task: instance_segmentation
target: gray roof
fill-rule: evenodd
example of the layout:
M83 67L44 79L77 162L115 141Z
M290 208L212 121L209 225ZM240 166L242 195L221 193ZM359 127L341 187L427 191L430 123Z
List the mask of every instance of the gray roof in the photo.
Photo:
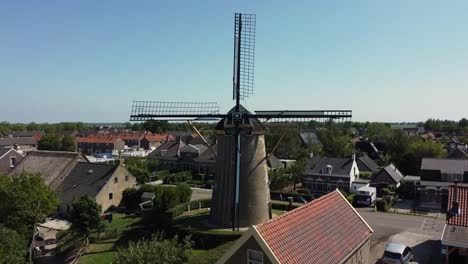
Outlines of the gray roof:
M428 158L423 158L421 165L421 170L436 170L441 171L441 173L459 174L463 174L464 172L468 171L468 160L464 159L450 159Z
M19 162L9 174L18 174L24 171L32 173L40 173L46 184L54 190L56 189L63 179L71 170L78 161L82 160L82 155L78 153L74 152L52 151L31 151L28 155Z
M16 144L17 145L37 145L37 142L31 137L3 137L5 138L0 138L0 146L12 146Z
M353 162L352 158L339 158L317 157L309 158L306 169L305 174L326 174L322 172L322 168L328 166L332 166L332 170L331 175L349 177L349 176Z
M11 148L0 148L0 158L11 150L13 149Z
M421 177L420 176L416 176L408 175L404 177L403 180L403 181L408 182L419 182Z
M97 195L100 190L112 176L119 165L113 165L98 163L89 163L79 162L74 167L60 185L58 189L58 196L61 202L65 204L73 203L76 200L83 196L89 196L93 198Z
M23 156L24 156L24 155L16 151L15 149L11 148L0 148L0 158L1 158L6 154L11 151L15 152L20 155Z
M396 183L400 182L404 177L404 175L392 164L391 164L381 169L384 170L395 182Z
M200 154L196 160L197 161L203 162L204 161L214 161L216 160L216 156L213 154L211 150L207 148L204 152ZM213 145L212 144L211 148L216 154L217 152L217 144Z
M267 162L268 167L272 168L270 169L283 168L284 166L284 165L273 153L269 158Z
M180 153L195 153L199 155L205 151L209 148L205 145L203 144L199 144L191 145L193 144L189 144L187 145L186 145L180 149Z
M447 158L465 159L468 159L468 149L463 146L458 145L451 150L449 152L446 157Z
M321 143L317 136L315 132L301 132L299 135L301 139L305 145L309 146L312 144L322 145L321 144Z
M372 159L367 156L362 156L364 157L361 157L356 160L359 170L360 171L365 171L378 172L380 168L379 167Z

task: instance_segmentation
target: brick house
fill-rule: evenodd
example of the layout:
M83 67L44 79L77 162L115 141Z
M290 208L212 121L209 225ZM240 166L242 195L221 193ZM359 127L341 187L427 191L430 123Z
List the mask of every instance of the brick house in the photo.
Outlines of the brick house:
M141 140L144 138L145 134L146 133L136 132L134 133L121 133L117 134L118 137L124 141L126 146L131 147L140 147L141 145Z
M304 183L307 189L311 190L311 193L320 195L329 193L338 188L348 193L350 192L352 182L359 178L359 170L355 158L339 158L317 157L313 157L308 160L307 166L304 175Z
M121 201L123 191L127 188L134 188L136 183L136 179L126 168L121 161L118 165L114 165L95 163L88 163L78 162L61 183L57 190L60 201L60 213L65 215L70 212L73 202L84 196L88 196L95 199L98 204L101 205L103 211L112 206L117 207Z
M0 148L0 174L9 172L11 170L15 167L17 163L21 161L24 157L21 153L12 148Z
M441 239L444 256L446 264L468 263L468 184L459 184L455 183L450 185L448 205L447 218L443 233Z
M112 155L118 155L125 147L125 142L120 138L116 135L92 135L85 137L77 138L78 149L88 154L93 155L103 153L108 153Z
M296 264L307 263L334 264L338 263L353 264L365 264L370 263L370 238L373 233L372 229L339 191L337 190L310 202L300 207L268 221L251 227L235 243L216 263L243 264L260 263L264 264L275 263L281 264L286 263Z

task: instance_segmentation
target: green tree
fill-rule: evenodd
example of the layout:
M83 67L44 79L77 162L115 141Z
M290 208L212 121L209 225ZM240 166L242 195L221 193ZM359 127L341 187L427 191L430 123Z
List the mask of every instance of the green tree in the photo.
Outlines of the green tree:
M71 225L72 230L87 237L88 237L92 230L97 229L100 225L101 220L100 216L101 212L101 206L96 203L96 201L88 196L83 196L77 201L73 204L73 208L71 214L71 219L72 227Z
M8 227L14 230L20 234L29 237L34 223L43 222L46 216L56 211L59 201L54 192L47 187L39 174L32 174L24 172L11 177L0 177L0 223L4 223Z
M445 155L445 151L442 144L436 142L428 141L416 141L411 143L410 143L408 152L404 156L400 164L400 170L406 174L417 175L420 167L421 162L424 157L431 158L429 157L440 158Z
M0 264L22 263L26 263L27 247L26 241L19 235L15 231L8 228L0 224Z
M157 264L161 263L174 264L178 264L187 263L189 255L191 251L191 245L190 238L186 237L180 244L177 236L171 239L163 239L162 234L155 234L151 240L140 240L136 242L130 242L129 247L125 249L120 248L117 253L112 263L115 264L125 264L129 263L138 264Z
M373 122L368 124L366 132L364 136L365 137L373 141L382 139L389 136L391 134L392 130L389 125L382 123Z
M38 149L41 150L48 150L57 151L62 149L62 146L60 138L57 134L49 133L47 133L43 135L41 139L38 143Z
M281 168L270 171L269 173L270 189L274 191L280 191L291 183L291 178L289 174L287 173L286 169Z
M354 151L354 147L351 141L349 136L341 129L335 124L329 121L324 128L317 130L317 135L322 145L323 152L325 156L332 157L350 157Z
M304 159L300 159L295 162L287 169L291 176L292 183L293 185L293 189L296 190L296 184L302 182L304 174L305 169L307 164L307 159L303 158Z
M61 146L61 150L66 151L74 152L76 151L76 147L75 138L71 136L64 136L62 139Z

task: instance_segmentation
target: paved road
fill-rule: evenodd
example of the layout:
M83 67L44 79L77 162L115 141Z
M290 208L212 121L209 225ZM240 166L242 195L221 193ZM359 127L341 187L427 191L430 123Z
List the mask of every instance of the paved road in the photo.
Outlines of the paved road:
M212 195L212 190L210 189L195 188L191 188L192 190L192 192L191 201L195 200L204 199L211 199Z
M406 215L390 213L374 212L366 208L358 210L361 215L373 229L374 233L371 239L371 253L374 263L382 256L385 245L389 242L399 242L413 247L415 254L415 259L420 263L439 263L440 255L440 247L439 242L444 226L444 219L438 219L429 217Z

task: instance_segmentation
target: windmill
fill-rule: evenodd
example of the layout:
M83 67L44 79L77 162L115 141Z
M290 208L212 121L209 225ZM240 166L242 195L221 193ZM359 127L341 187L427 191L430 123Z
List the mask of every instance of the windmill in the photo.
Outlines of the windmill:
M236 13L234 24L234 58L233 81L233 99L236 105L227 113L221 114L217 102L177 102L133 101L130 121L162 120L181 121L219 120L216 126L218 134L218 146L211 212L211 218L214 223L226 227L230 227L234 230L244 227L260 223L269 219L271 214L267 167L267 161L268 157L265 150L265 128L261 122L279 123L291 123L301 121L351 120L352 115L350 110L290 110L256 111L252 114L239 103L253 94L255 38L256 15L252 14L244 14Z

